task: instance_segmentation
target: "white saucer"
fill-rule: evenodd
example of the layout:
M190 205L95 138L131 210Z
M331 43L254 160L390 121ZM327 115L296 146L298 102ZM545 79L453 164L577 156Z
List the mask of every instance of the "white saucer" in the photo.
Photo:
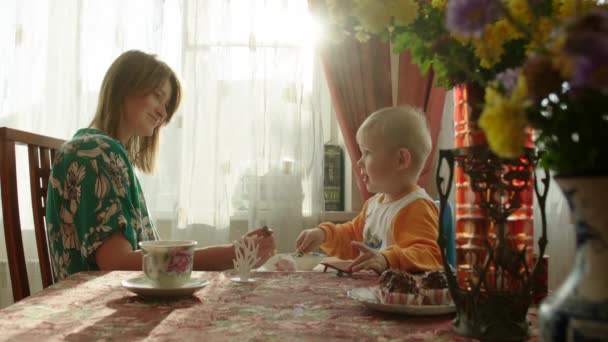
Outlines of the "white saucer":
M193 278L191 279L185 284L180 287L174 288L161 288L157 287L145 278L141 277L132 279L124 280L120 284L130 291L141 296L156 297L167 297L188 296L193 294L193 293L209 284L208 280Z
M371 288L365 287L367 288L354 288L348 291L347 295L351 298L361 303L367 307L374 310L390 313L402 314L414 316L425 316L440 315L452 313L456 311L454 304L446 305L413 305L387 304L381 303L374 293Z
M231 280L231 281L239 283L253 283L257 280L254 278L250 278L247 280L243 280L239 277L233 277L229 279Z

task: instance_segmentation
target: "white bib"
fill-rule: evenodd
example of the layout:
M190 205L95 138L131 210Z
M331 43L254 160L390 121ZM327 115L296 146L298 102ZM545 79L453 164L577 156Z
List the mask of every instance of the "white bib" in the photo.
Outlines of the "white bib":
M419 188L400 199L389 203L380 203L381 194L377 194L370 198L367 205L364 230L363 235L364 243L369 247L378 250L384 250L386 247L395 243L393 237L391 229L394 219L400 211L414 201L420 199L425 199L434 203L432 198L426 192L423 188Z

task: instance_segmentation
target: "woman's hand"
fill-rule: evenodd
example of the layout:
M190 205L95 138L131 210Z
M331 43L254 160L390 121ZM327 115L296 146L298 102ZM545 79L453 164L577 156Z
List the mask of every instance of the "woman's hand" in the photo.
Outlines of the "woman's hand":
M257 256L261 259L255 266L256 268L261 266L266 263L266 261L272 257L275 253L276 248L273 234L273 230L265 226L264 227L256 229L245 234L245 236L256 236L256 242L259 244Z
M305 253L316 250L325 240L325 232L321 228L317 227L315 228L309 229L302 231L296 241L296 253Z
M379 274L380 274L389 267L388 262L382 253L376 250L370 248L361 242L353 241L351 245L358 248L360 252L360 254L348 267L352 272L356 272L360 270L371 270Z

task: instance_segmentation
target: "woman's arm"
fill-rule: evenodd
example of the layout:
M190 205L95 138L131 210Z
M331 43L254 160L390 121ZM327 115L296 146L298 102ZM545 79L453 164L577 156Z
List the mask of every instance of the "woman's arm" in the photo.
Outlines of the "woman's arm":
M142 253L138 250L133 250L129 241L119 231L109 238L105 240L103 244L96 249L95 255L97 264L101 270L142 270ZM233 260L235 257L234 244L226 244L196 249L194 257L194 270L207 271L221 271L233 268ZM257 235L259 244L258 253L260 261L256 266L258 267L265 263L274 253L275 245L274 238L271 231L266 228L260 228L245 235Z
M115 233L97 248L95 255L97 264L101 270L142 270L142 254L140 250L133 250L129 241L120 233ZM194 257L194 270L220 271L232 268L232 261L234 258L234 248L232 244L196 249Z
M233 261L235 258L234 244L227 244L208 247L196 250L194 261L194 269L199 270L220 271L233 268ZM272 230L265 226L249 232L243 236L256 236L258 245L258 256L261 260L254 267L259 267L265 263L269 258L273 256L276 248Z
M105 240L95 251L95 256L97 264L100 270L142 270L142 253L138 250L133 250L131 244L124 236L121 232L117 232Z
M225 245L220 245L200 248L195 251L194 260L194 270L209 271L221 271L233 268L233 260L235 257L235 253L233 244L227 244Z

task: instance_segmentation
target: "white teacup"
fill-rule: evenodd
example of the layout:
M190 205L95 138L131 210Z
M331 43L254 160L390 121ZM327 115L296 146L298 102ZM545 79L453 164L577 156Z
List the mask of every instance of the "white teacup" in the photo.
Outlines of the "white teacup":
M140 242L139 245L143 254L143 272L148 280L160 288L176 288L182 286L190 280L193 264L194 252L197 242L188 240L182 241L161 240L157 241L148 241Z

